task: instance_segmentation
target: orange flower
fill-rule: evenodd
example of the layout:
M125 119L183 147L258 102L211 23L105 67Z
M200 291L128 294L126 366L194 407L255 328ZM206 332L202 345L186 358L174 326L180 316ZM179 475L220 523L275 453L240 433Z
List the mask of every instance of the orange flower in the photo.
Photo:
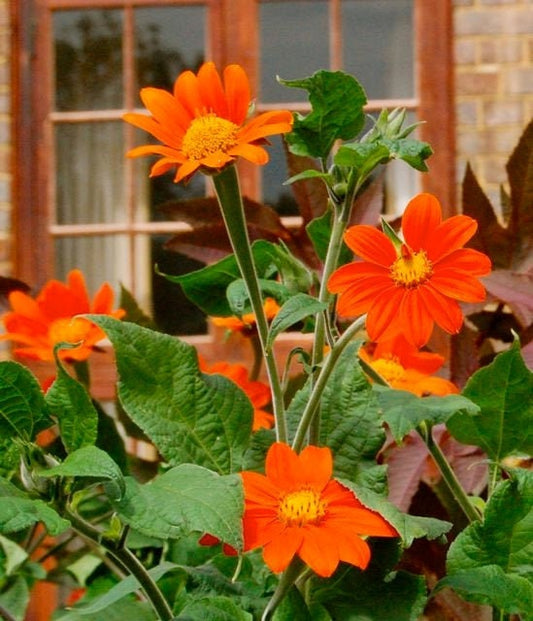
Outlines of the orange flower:
M351 491L332 478L333 465L330 449L308 446L298 455L287 444L275 443L269 449L266 459L266 476L255 472L242 472L245 496L245 510L243 518L244 540L244 550L250 550L263 546L263 558L268 567L275 573L285 570L296 554L321 577L329 577L335 570L341 560L364 569L370 561L370 547L359 535L394 537L399 534L381 515L364 507Z
M329 292L339 293L337 308L339 315L346 317L368 313L366 327L371 340L378 341L403 333L409 342L419 347L423 346L429 339L435 322L449 333L457 333L462 326L463 316L457 300L467 302L477 302L485 300L485 290L477 278L490 273L491 263L487 256L475 250L461 247L476 233L477 221L463 215L458 215L442 221L441 208L437 199L429 194L419 194L409 202L402 220L403 242L398 249L385 234L370 226L358 225L346 230L345 241L352 251L364 260L343 266L333 273L328 282Z
M145 145L133 149L126 155L133 157L155 154L163 156L151 168L151 176L160 175L177 166L175 182L185 180L201 167L210 172L217 171L240 157L262 166L268 162L268 154L260 145L266 142L265 137L291 131L293 115L289 111L279 110L262 113L250 121L246 121L251 103L249 80L241 66L235 64L227 66L223 73L223 81L212 62L206 62L200 68L196 76L191 70L181 73L175 82L172 94L164 90L156 88L143 88L140 93L141 99L153 116L132 113L124 114L124 120L148 132L160 141L163 145Z
M254 408L254 416L252 430L256 431L263 428L268 429L273 427L274 423L274 416L269 412L261 409L269 403L271 399L270 388L262 382L249 380L248 371L245 366L237 363L233 364L226 362L219 362L209 365L199 356L199 362L200 370L209 374L220 374L230 379L242 389L250 400Z
M13 351L16 355L34 360L53 361L54 346L59 343L81 343L77 348L60 350L59 355L62 359L79 361L86 360L97 343L106 336L102 330L87 320L76 316L89 313L109 315L120 319L125 313L123 309L112 310L113 300L113 292L108 282L102 285L91 303L89 299L84 278L80 270L75 269L69 272L66 285L56 280L50 280L35 299L19 291L14 291L8 295L12 311L5 314L2 318L6 331L0 338L12 340L23 345Z
M254 313L248 313L239 317L235 316L225 317L212 317L213 324L218 327L223 327L232 332L239 332L246 336L253 336L256 332L256 319ZM274 298L266 298L264 302L264 308L266 317L268 321L272 320L280 310L280 307Z
M390 341L381 341L377 344L369 343L359 350L359 356L386 380L392 388L411 392L419 396L432 395L442 395L458 393L458 388L451 382L443 378L431 376L444 364L444 358L438 354L420 351L414 346L406 341L405 337L400 335Z

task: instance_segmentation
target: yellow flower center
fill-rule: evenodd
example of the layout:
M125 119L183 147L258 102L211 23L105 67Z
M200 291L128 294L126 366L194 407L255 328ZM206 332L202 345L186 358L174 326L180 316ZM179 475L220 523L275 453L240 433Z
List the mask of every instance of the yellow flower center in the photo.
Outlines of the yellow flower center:
M210 114L198 117L192 121L182 141L182 151L189 158L195 160L199 160L218 151L226 151L237 144L237 134L238 126L226 119L221 118L211 112Z
M70 319L72 318L63 318L55 321L50 325L49 332L49 339L55 344L64 342L69 343L78 343L82 341L86 338L92 324L81 318Z
M405 380L406 373L404 368L395 356L388 356L390 357L381 358L372 361L371 366L392 386L402 384Z
M415 253L404 244L402 247L400 256L394 262L390 268L390 272L392 279L397 286L408 288L415 288L427 281L432 276L432 265L425 252L421 250Z
M326 503L321 498L319 493L311 489L302 489L287 494L281 498L278 511L279 518L288 526L303 526L309 523L317 523L326 515Z

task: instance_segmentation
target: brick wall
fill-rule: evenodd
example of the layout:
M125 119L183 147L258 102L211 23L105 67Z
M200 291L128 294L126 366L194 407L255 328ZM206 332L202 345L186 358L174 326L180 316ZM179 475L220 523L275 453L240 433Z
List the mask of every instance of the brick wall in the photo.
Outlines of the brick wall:
M10 224L11 196L10 125L11 121L10 80L10 45L11 37L9 0L0 0L0 275L7 275L11 272L10 249Z
M495 206L499 206L499 185L506 182L505 164L526 125L533 116L533 6L532 0L454 0L456 80L457 147L457 169L458 181L462 180L466 162L470 162L475 174Z

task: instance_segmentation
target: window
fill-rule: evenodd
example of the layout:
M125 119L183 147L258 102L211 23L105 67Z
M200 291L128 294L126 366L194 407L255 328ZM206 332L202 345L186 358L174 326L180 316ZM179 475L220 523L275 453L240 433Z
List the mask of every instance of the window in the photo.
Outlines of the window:
M289 79L306 76L321 68L344 69L359 77L369 96L369 111L402 105L427 122L420 134L437 149L429 175L405 180L405 166L402 170L402 181L389 184L405 194L390 200L402 204L418 184L437 194L450 209L454 193L450 66L450 2L441 0L281 0L20 0L15 8L16 30L14 57L17 164L15 174L16 252L17 275L37 287L52 276L61 277L74 266L82 267L93 290L105 278L116 287L121 281L167 330L180 334L204 332L204 318L189 312L178 288L153 273L154 262L165 272L189 271L195 264L184 257L163 250L163 242L183 224L166 221L156 207L167 199L202 196L207 189L199 176L187 187L173 185L171 177L147 181L148 161L124 159L125 150L147 137L120 120L123 112L141 106L137 93L146 84L168 88L183 68L195 68L206 58L213 58L219 67L234 61L243 65L252 79L260 110L278 106L306 111L305 92L281 87L275 80L276 74ZM283 214L294 215L289 191L280 186L286 175L280 141L272 148L272 164L262 170L243 167L243 190L249 196L277 206Z

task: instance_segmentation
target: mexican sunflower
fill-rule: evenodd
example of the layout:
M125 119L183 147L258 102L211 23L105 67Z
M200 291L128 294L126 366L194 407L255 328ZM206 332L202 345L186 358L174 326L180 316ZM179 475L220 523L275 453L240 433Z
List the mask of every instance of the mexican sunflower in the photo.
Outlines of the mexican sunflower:
M360 535L394 537L399 536L396 531L381 515L364 507L350 490L332 478L333 464L330 449L326 447L307 446L300 454L296 454L287 444L275 443L269 449L266 459L266 476L252 471L241 472L245 497L245 509L243 518L244 550L250 550L263 546L263 558L268 567L275 573L285 570L296 554L319 576L328 577L335 571L340 561L365 569L370 561L370 547Z
M367 344L359 350L359 356L387 381L392 388L411 392L419 396L452 394L460 391L451 381L433 375L444 364L444 358L438 354L420 351L406 340L401 334L394 339Z
M462 247L477 231L477 222L464 214L442 220L440 202L432 195L425 193L416 196L409 202L402 219L403 241L399 240L395 243L384 233L369 225L356 225L346 231L344 239L349 248L363 259L343 266L334 272L328 282L329 292L338 294L337 309L340 316L349 317L367 313L366 328L371 340L376 342L402 333L415 346L420 347L428 342L435 322L446 331L452 334L459 333L464 317L457 301L478 302L485 300L485 289L477 278L490 273L491 261L484 253Z
M239 317L235 316L223 317L212 317L212 321L215 326L224 328L230 332L237 332L241 333L245 336L252 336L257 332L255 313L247 313ZM280 309L280 307L274 298L266 298L263 305L267 321L271 320L276 316Z
M83 274L80 270L74 269L68 273L66 284L56 280L49 280L35 299L19 291L10 292L8 299L12 310L2 317L6 333L0 336L1 340L11 340L22 345L14 350L15 355L35 360L54 361L53 346L63 342L80 345L76 348L60 350L59 355L62 359L78 361L86 360L97 343L105 337L104 332L88 320L75 316L88 313L108 315L117 318L124 316L125 311L121 309L113 310L113 292L108 282L102 285L91 302L89 298Z
M265 137L292 131L292 113L285 110L270 111L260 114L251 120L247 120L251 102L250 85L246 74L240 65L234 64L225 67L222 80L213 62L205 62L196 74L189 70L180 74L174 84L173 93L157 88L143 88L140 92L141 99L152 116L133 113L124 114L124 120L152 134L163 145L144 145L130 150L127 155L133 157L155 154L163 156L151 167L151 176L161 175L177 166L175 182L186 180L199 169L215 173L239 157L261 166L268 162L268 154L261 145L267 142Z
M254 414L252 430L256 431L263 428L266 429L272 428L274 423L274 418L272 414L262 408L268 404L271 400L270 388L262 382L250 380L248 372L245 366L237 363L232 364L224 361L218 362L208 365L203 358L199 357L199 367L202 372L210 374L219 374L228 378L238 385L248 397L254 409Z

